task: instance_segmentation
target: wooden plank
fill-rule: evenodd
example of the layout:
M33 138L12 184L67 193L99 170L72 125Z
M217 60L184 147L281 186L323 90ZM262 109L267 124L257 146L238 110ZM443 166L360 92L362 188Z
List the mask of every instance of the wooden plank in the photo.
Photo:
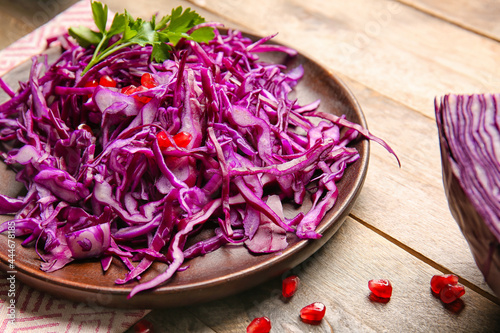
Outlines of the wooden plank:
M0 31L2 31L2 38L0 38L0 50L49 21L58 14L79 0L69 0L47 1L17 0L15 1L2 1L0 4Z
M500 45L496 42L477 35L397 2L381 0L367 1L358 0L348 1L273 1L257 0L249 7L243 0L220 2L215 0L191 1L200 4L207 10L216 13L263 35L279 33L276 39L290 45L320 61L324 65L357 81L428 116L433 117L432 102L435 96L450 92L465 93L500 91L500 81L495 75L495 69L500 67Z
M0 11L0 27L1 31L7 32L5 38L0 39L0 50L6 47L30 31L22 28L23 27L20 21L14 17L10 16L7 12ZM15 29L12 27L20 27L19 29Z
M111 11L116 12L122 12L126 9L130 14L136 17L150 18L153 14L157 14L160 16L170 14L171 10L179 6L186 8L190 7L194 9L209 21L218 19L223 21L223 18L218 15L185 1L179 0L146 0L139 2L132 0L104 0L100 2L107 4Z
M369 116L368 123L372 132L383 138L387 138L403 164L400 170L385 150L376 144L372 144L370 165L362 192L352 211L352 215L368 223L381 232L392 237L421 254L425 257L460 275L491 294L493 294L485 282L475 263L468 246L458 226L451 215L443 188L439 144L437 137L437 129L434 120L425 117L409 109L397 102L389 100L353 81L346 79L347 84L351 87L365 111Z
M176 313L170 325L184 321L193 314L214 331L220 333L244 332L246 327L253 318L267 315L272 323L273 331L294 333L303 332L437 332L445 328L450 331L471 332L495 332L500 328L500 306L468 289L462 299L465 306L459 313L455 313L433 296L429 286L430 278L439 272L352 219L348 218L335 236L311 258L290 272L299 276L301 281L298 291L290 301L284 301L281 297L281 277L238 295L217 301L190 307ZM376 278L386 278L390 280L394 288L392 297L388 303L377 303L370 300L367 281ZM323 302L327 308L326 315L321 325L313 326L302 323L299 318L299 312L302 307L316 301ZM171 310L154 310L145 318L152 321L159 320Z
M500 13L500 2L493 0L472 1L464 0L444 0L440 1L426 0L397 0L400 2L445 20L476 33L498 41L500 41L500 26L498 20Z

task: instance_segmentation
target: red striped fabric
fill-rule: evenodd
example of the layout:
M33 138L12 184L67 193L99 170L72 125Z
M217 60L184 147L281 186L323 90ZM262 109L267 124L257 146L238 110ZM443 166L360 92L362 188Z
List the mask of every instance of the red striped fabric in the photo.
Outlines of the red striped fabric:
M39 53L46 48L46 39L63 33L71 26L77 26L81 25L90 27L94 27L89 0L78 2L54 18L54 19L0 51L0 76L9 70L19 64L29 59L34 55Z
M113 332L124 332L149 312L146 310L121 310L111 309L59 299L36 290L16 281L15 296L16 318L13 324L8 317L10 296L8 296L10 285L7 279L8 275L0 271L0 332L10 333L17 332L90 332L102 333ZM77 3L44 25L0 51L0 75L5 74L9 70L44 50L46 46L45 39L63 33L68 27L81 25L94 27L89 1L85 0Z

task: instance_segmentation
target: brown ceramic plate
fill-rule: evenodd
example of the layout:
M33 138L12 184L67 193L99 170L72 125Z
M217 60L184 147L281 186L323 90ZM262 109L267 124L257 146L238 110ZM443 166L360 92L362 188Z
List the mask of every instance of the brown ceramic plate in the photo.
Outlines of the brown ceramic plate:
M216 299L240 292L281 274L301 263L321 247L338 229L344 221L360 192L368 166L369 144L368 140L361 140L354 145L359 151L361 158L348 167L342 180L338 183L339 193L338 201L332 210L328 212L317 231L323 236L317 240L300 240L294 235L289 235L289 247L279 254L252 255L243 246L227 246L205 256L193 259L186 263L190 267L184 271L176 273L170 281L154 290L140 293L127 300L127 296L137 281L126 285L115 285L114 280L124 277L126 270L118 260L114 259L112 267L104 274L98 260L73 263L56 272L46 273L40 270L40 260L33 247L25 248L20 245L21 239L16 239L15 257L16 277L33 288L75 301L124 308L148 308L184 306ZM338 78L312 60L301 54L292 58L274 54L261 59L284 64L291 67L301 64L305 70L305 76L295 90L301 105L321 98L320 111L346 115L347 119L366 127L364 116L354 97ZM5 75L4 79L9 82L25 80L29 72L30 64L26 63ZM3 233L0 237L0 269L9 271L8 261L7 238ZM1 179L9 185L1 192L14 195L19 186L13 179L13 174L5 171L0 172ZM156 264L144 274L143 281L147 281L165 270L165 264ZM287 205L286 211L291 214L296 208ZM5 95L0 97L0 101L7 99ZM253 40L258 38L248 34Z

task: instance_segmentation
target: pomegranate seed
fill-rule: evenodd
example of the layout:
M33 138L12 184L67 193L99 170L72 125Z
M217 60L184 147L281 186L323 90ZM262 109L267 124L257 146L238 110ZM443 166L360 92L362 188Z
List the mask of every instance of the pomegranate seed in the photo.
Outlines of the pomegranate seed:
M382 303L384 304L389 302L390 300L390 298L385 298L379 297L372 293L370 293L369 298L369 300L373 302Z
M124 87L121 89L121 93L128 95L129 95L135 92L137 88L137 87L133 85L129 85L129 86Z
M173 136L173 139L175 143L178 147L186 148L191 141L192 139L192 135L186 132L180 132ZM164 149L173 146L173 145L166 133L162 131L157 134L157 137L158 143L161 149Z
M92 81L87 81L84 86L85 87L97 87L98 85L98 81L96 80L90 80ZM87 97L88 98L90 99L92 96L92 94L88 94Z
M78 127L79 130L85 130L91 133L91 134L93 133L91 127L86 124L80 124Z
M453 302L465 294L465 290L464 286L458 283L456 284L446 284L441 290L439 294L442 302L448 304Z
M389 280L383 279L379 279L375 280L371 280L368 282L368 286L371 292L376 296L382 298L390 298L392 294L392 286Z
M85 87L97 87L98 85L98 81L96 80L90 80L92 81L87 81L84 86Z
M441 290L445 285L449 284L453 285L458 283L458 278L456 275L452 274L447 274L445 275L434 275L431 279L430 283L432 291L437 294L438 294L442 291Z
M266 333L270 332L271 328L271 323L269 318L264 316L264 317L255 318L247 327L247 333Z
M165 132L164 131L160 131L156 136L157 138L158 144L161 149L167 148L172 146L172 144L169 138Z
M134 325L134 329L135 333L153 333L153 327L152 323L146 320L147 319L142 319Z
M103 75L99 80L99 85L103 86L104 87L116 87L117 85L116 81L108 75Z
M134 93L139 92L147 91L148 89L142 85L138 87L133 86L135 85L129 85L131 86L124 87L121 89L121 93L128 95L130 95ZM145 104L149 102L152 98L146 96L142 96L134 95L133 97L137 100Z
M326 309L325 305L319 302L316 302L306 306L300 310L300 315L301 319L304 323L313 324L319 324L325 315Z
M458 314L464 309L465 305L465 304L461 298L458 299L450 303L444 303L444 306L447 310L452 312L453 313Z
M141 92L146 91L149 89L141 85L139 86L138 86L134 92Z
M144 73L141 77L141 85L147 88L153 88L157 86L157 83L153 76L149 73Z
M300 280L298 276L294 275L293 275L284 279L282 283L282 293L283 297L287 298L292 297L295 293L297 289Z
M149 102L152 98L150 97L145 96L141 96L135 95L134 98L139 101L145 104ZM141 92L146 91L149 89L145 87L141 85L142 86L136 87L138 88L134 91L137 92Z
M180 132L173 136L173 139L175 143L178 147L186 148L188 146L192 139L192 135L186 132Z

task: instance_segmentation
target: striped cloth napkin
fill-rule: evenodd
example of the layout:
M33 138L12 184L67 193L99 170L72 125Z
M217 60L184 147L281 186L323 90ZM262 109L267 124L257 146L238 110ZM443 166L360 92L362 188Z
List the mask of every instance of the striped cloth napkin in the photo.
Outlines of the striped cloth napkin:
M71 302L36 290L20 282L16 282L15 293L15 305L16 317L13 323L9 317L9 301L13 297L9 296L10 284L7 273L0 272L0 332L8 333L15 332L93 332L97 333L114 332L124 332L149 312L149 310L128 310L103 308L95 305ZM46 45L45 40L49 37L58 35L66 31L68 27L81 25L94 27L90 4L88 0L78 2L41 27L0 51L0 76L21 63L28 60L34 55L44 50Z

